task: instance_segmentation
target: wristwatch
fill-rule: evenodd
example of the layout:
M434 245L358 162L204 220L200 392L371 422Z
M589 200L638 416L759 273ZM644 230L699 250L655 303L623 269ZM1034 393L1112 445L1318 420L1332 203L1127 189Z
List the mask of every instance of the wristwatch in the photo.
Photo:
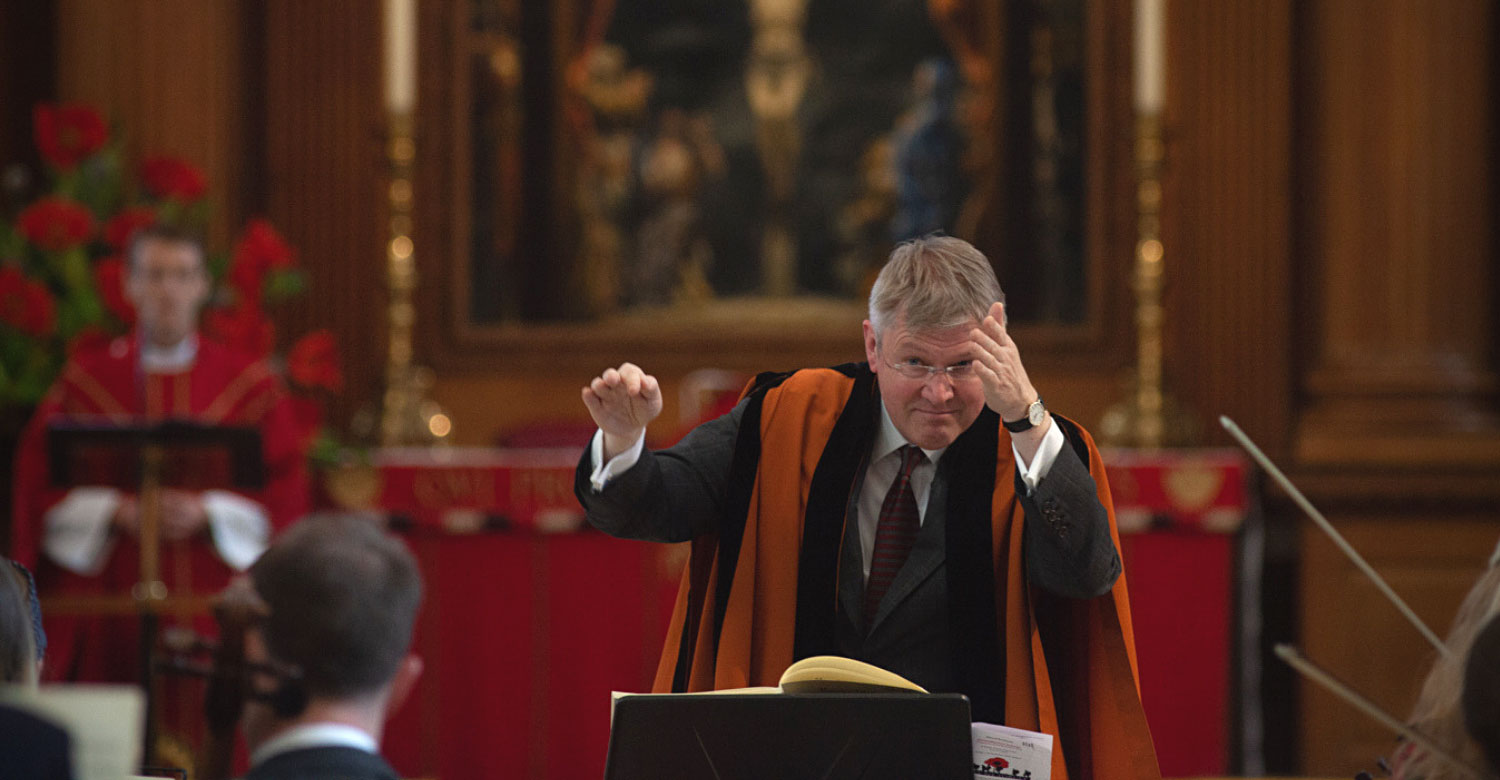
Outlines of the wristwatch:
M1046 408L1041 397L1039 396L1027 408L1026 416L1016 421L1002 421L1005 428L1012 433L1018 433L1026 431L1040 424L1045 420Z

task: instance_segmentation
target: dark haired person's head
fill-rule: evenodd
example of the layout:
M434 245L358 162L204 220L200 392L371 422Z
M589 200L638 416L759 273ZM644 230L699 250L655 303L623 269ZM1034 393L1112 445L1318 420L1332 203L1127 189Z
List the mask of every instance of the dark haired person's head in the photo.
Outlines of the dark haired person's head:
M380 530L371 519L356 515L327 515L308 518L280 535L249 571L250 584L270 612L250 638L249 653L294 672L292 684L300 686L308 702L304 712L276 712L270 707L261 710L260 734L247 716L247 736L253 744L279 722L362 719L365 726L377 739L386 714L399 705L420 672L421 662L409 652L415 619L422 596L422 582L416 563L403 543Z
M35 590L29 573L20 565L0 557L0 682L35 684L39 671L41 654L45 647L45 635L41 632L40 617Z
M1475 638L1466 662L1462 698L1462 705L1465 727L1470 737L1479 745L1488 761L1490 774L1500 773L1500 617L1491 617Z
M174 347L196 331L199 313L209 298L211 285L201 239L193 232L164 223L159 223L138 229L132 236L127 249L128 271L125 282L125 295L136 308L138 331L145 342L163 347Z

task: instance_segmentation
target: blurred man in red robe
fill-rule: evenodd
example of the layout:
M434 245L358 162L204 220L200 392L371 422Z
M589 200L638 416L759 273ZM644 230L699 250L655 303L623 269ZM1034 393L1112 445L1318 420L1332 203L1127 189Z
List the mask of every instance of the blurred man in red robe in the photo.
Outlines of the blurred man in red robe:
M202 246L194 236L165 225L140 229L130 241L125 293L137 312L136 334L74 354L26 430L17 456L12 556L35 569L41 597L127 595L139 579L141 513L135 494L112 487L79 485L61 489L48 481L47 424L60 419L84 419L121 425L176 419L208 424L257 428L261 436L266 480L263 488L250 494L224 489L194 491L167 488L162 491L160 572L170 597L212 594L225 587L232 573L244 570L261 554L273 532L306 511L307 487L304 460L283 386L265 363L198 337L198 317L212 289ZM48 679L80 681L136 681L139 676L138 620L129 609L107 610L108 614L82 614L59 601L46 617L50 644L46 667ZM162 627L182 623L183 616L168 608ZM193 622L200 629L212 628L212 620L202 613Z

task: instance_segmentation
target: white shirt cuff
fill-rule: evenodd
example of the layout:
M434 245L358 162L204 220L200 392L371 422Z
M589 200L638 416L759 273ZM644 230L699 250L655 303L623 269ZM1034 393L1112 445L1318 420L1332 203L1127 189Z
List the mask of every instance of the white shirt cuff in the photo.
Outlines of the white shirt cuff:
M1019 474L1027 487L1028 495L1035 490L1038 484L1045 476L1066 442L1065 437L1058 426L1049 418L1047 422L1049 426L1029 468L1013 444L1013 453Z
M90 576L100 573L111 546L110 522L121 502L121 495L116 489L99 487L81 487L70 490L64 499L46 512L44 519L43 548L47 555L60 566L75 573Z
M644 431L633 445L607 462L603 462L603 430L598 430L591 441L591 461L595 465L590 477L590 482L594 492L601 492L610 479L626 471L637 463L644 450Z
M265 551L269 537L270 523L264 508L258 503L239 495L225 491L212 490L204 492L202 498L212 538L219 555L228 565L237 571L244 571Z

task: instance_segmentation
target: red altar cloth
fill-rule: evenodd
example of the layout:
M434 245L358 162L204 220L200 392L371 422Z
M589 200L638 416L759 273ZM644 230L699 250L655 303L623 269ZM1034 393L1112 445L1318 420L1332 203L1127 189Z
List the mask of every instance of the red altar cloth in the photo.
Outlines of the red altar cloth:
M675 594L680 560L669 561L677 547L619 540L594 532L545 535L526 533L449 534L418 530L407 536L426 577L428 593L417 631L416 650L427 663L419 688L387 729L384 749L401 776L459 780L502 777L579 778L602 777L609 730L609 695L612 690L648 691Z
M572 493L573 471L580 453L576 450L455 450L387 450L376 455L381 509L404 521L404 534L421 567L427 590L415 637L415 650L425 660L425 672L410 700L387 727L383 749L401 776L460 780L501 777L566 778L602 777L609 730L610 691L649 691L675 595L686 548L621 540L582 528L583 514Z
M1236 450L1168 450L1156 452L1109 450L1103 452L1121 533L1122 559L1128 576L1143 703L1164 777L1223 776L1229 768L1230 702L1236 614L1235 581L1237 534L1249 509L1245 461Z

